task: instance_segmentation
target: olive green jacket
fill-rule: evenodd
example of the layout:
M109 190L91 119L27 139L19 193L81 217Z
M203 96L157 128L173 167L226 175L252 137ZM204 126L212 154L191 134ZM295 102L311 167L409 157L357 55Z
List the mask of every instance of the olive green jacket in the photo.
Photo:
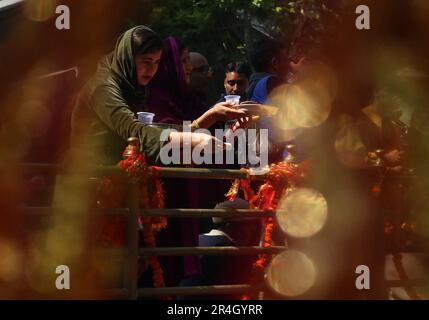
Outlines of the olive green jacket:
M160 149L164 143L160 141L161 129L146 126L139 123L136 117L136 111L144 111L145 88L138 85L136 69L131 44L133 28L121 35L117 41L114 51L100 60L96 73L90 79L78 94L73 108L71 124L71 143L72 149L77 150L85 157L86 161L90 161L95 164L114 164L121 159L121 155L127 144L127 139L132 136L139 137L141 149L146 155L148 163L153 164L157 162Z

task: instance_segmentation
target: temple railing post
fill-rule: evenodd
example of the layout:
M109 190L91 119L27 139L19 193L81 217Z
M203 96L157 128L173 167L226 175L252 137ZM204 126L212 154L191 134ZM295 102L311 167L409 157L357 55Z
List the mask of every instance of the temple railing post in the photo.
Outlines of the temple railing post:
M138 216L140 211L139 204L139 185L138 181L129 181L128 186L127 200L128 202L129 212L126 216L126 244L127 248L126 261L127 259L126 269L124 275L124 284L128 291L128 299L137 299L138 279L138 266L139 244Z

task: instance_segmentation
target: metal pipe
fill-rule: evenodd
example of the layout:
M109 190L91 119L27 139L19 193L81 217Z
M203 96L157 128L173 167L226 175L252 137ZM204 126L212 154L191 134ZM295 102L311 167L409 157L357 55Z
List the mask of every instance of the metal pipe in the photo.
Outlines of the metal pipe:
M274 216L275 213L273 211L269 211L249 209L187 209L141 209L141 214L145 216L160 216L180 218L180 217L185 218L199 218L222 217L232 217L243 218L247 217L256 218L269 217Z
M197 168L184 168L162 167L158 167L156 172L159 177L166 178L188 178L211 179L244 179L248 177L248 172L245 170L219 169ZM117 175L121 173L121 169L117 166L88 166L86 167L82 167L82 170L78 172L74 172L74 174L88 174L90 173L96 175ZM56 172L61 171L65 168L57 164L35 163L26 163L21 165L24 170L43 172ZM262 180L266 177L263 175L251 175L252 179L258 180ZM154 171L150 167L147 174L151 175Z
M248 175L247 171L243 170L221 169L194 168L179 168L163 167L159 167L157 173L160 177L165 178L188 178L211 179L247 179ZM253 175L252 178L259 180L263 180L265 175ZM149 173L151 170L149 168Z
M385 280L385 283L387 287L420 287L427 286L429 283L429 279L409 279L405 280Z
M175 295L212 295L233 294L237 294L247 292L255 288L251 286L242 284L244 285L225 285L203 286L181 287L175 287L153 288L142 288L138 289L138 297L164 296Z
M138 266L139 241L138 226L138 217L140 209L139 206L139 184L135 182L128 184L129 191L128 194L128 200L130 212L126 217L126 239L127 243L126 247L128 248L126 271L124 273L124 282L128 292L129 299L137 299Z
M38 215L42 216L51 214L51 212L56 209L53 207L38 207L22 206L18 209L24 214L29 215ZM90 210L94 212L101 214L113 214L117 215L122 214L127 214L131 211L127 208L119 208L99 209L95 208Z
M246 255L269 254L276 254L287 250L287 247L283 246L260 247L258 246L242 247L225 246L221 247L167 247L145 248L139 250L141 256L172 256L195 255Z
M140 214L146 216L161 217L188 218L199 218L222 217L244 218L248 217L253 218L271 217L275 215L274 211L270 211L247 209L173 209L140 209ZM54 208L50 207L39 207L21 206L20 209L24 214L33 215L49 215ZM98 209L96 208L91 211L98 214L112 214L116 215L123 214L127 214L131 211L127 208L118 208ZM277 210L276 212L282 212L285 210Z

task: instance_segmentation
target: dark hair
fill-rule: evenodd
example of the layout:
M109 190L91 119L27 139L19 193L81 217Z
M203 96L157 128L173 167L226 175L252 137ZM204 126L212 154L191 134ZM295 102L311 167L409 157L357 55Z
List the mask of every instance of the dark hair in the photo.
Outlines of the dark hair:
M254 44L250 52L250 60L252 65L256 72L267 72L271 66L273 58L279 58L281 53L285 46L276 40L272 39L262 39Z
M227 200L223 202L219 203L215 206L215 209L249 209L249 204L246 200L239 198L237 198L232 201ZM227 223L234 221L235 219L242 220L247 219L245 218L230 217L213 217L212 219L213 225L214 225L220 229L225 227Z
M241 62L232 62L228 64L227 65L225 69L225 73L235 72L237 73L246 75L247 78L249 78L251 74L251 70L249 65L247 63Z
M133 33L132 38L132 48L134 56L161 50L163 50L164 45L162 39L153 31L149 28L142 26L136 28Z

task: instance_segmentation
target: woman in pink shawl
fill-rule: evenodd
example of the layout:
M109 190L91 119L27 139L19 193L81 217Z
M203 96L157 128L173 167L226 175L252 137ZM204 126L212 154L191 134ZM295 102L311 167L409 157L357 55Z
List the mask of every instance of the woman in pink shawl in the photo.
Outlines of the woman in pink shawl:
M164 40L164 49L158 71L151 83L149 91L149 96L146 105L147 110L155 114L154 123L166 123L182 125L183 121L196 121L196 125L201 128L209 128L218 121L225 122L229 120L244 118L247 114L243 110L238 110L232 105L226 102L219 103L211 108L208 106L203 106L196 101L189 89L190 75L192 71L192 66L190 62L188 47L182 46L174 37L169 37Z
M146 102L146 110L155 114L153 123L164 123L182 125L184 121L193 121L193 126L208 128L219 121L225 122L229 120L244 118L247 113L236 109L231 104L224 102L218 104L211 108L199 104L188 89L192 67L190 63L189 52L187 48L183 46L173 37L169 37L164 40L164 49L158 71L151 83L149 90L149 96ZM164 185L166 196L166 207L173 208L201 208L201 200L204 196L204 190L200 193L202 182L195 179L164 179ZM161 232L158 243L162 246L198 246L199 223L198 219L177 219L170 219L167 228ZM194 276L199 273L198 256L185 256L184 258L178 257L160 257L160 261L164 270L167 285L177 285L182 277Z

